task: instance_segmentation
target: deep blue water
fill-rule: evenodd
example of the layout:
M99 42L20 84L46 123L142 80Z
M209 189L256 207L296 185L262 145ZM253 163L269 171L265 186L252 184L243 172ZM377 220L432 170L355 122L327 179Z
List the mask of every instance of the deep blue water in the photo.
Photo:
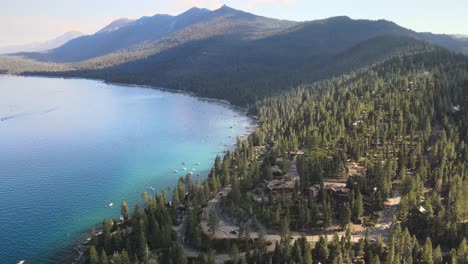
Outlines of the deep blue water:
M132 207L144 191L154 194L150 187L160 190L175 184L179 176L184 175L183 167L194 171L194 178L206 176L206 172L211 166L215 156L232 147L236 137L247 132L250 121L245 115L220 103L208 101L187 95L153 89L113 85L91 80L0 76L0 263L6 264L24 260L28 263L59 263L70 260L71 247L80 240L89 228L101 222L104 218L119 217L121 200L126 200ZM107 207L112 202L114 207Z

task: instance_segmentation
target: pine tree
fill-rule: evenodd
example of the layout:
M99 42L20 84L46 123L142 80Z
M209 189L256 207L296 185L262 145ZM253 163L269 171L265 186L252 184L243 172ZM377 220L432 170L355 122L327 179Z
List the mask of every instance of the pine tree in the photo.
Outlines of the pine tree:
M432 243L430 237L427 237L425 241L425 242L422 253L422 264L434 264L433 258Z
M315 252L314 260L315 259L322 263L326 263L329 253L326 237L322 236L320 236L318 241L314 250Z
M345 204L341 206L339 216L340 221L342 229L345 229L348 224L349 224L350 220L350 218L351 212L347 203L345 203Z
M209 231L213 233L212 234L213 236L215 232L219 225L219 219L216 212L212 207L209 212L208 221L208 223Z
M113 224L112 220L104 220L102 226L103 226L102 231L102 239L103 243L102 245L104 250L108 252L112 252L113 251L111 247L112 245L112 238L111 234L112 224Z
M108 260L107 255L104 249L101 251L100 258L100 264L108 264Z
M209 249L207 257L207 263L210 264L215 264L215 253L213 249Z
M380 264L380 262L381 264L380 259L378 255L375 255L372 260L371 264Z
M360 220L361 217L364 210L362 196L359 190L357 192L356 199L354 200L353 207L353 221L357 221Z
M433 252L433 260L435 264L442 264L443 258L443 257L440 245L439 244Z
M99 257L95 247L93 246L92 245L89 251L89 264L99 264Z
M125 221L127 221L129 217L129 209L127 204L124 200L121 205L121 214Z

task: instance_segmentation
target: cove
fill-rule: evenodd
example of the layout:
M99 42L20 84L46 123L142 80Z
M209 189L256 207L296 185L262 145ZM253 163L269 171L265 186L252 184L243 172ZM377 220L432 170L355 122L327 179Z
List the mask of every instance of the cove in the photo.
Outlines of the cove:
M119 218L121 201L126 200L131 208L140 200L141 193L145 191L152 195L157 191L173 187L180 176L192 170L194 180L206 177L216 155L233 148L237 136L245 135L251 128L252 120L242 112L220 102L210 101L184 94L155 89L108 84L91 80L4 76L0 75L0 231L2 238L0 245L0 263L15 263L21 259L28 263L54 263L71 262L73 255L72 246L82 239L84 233L107 218Z

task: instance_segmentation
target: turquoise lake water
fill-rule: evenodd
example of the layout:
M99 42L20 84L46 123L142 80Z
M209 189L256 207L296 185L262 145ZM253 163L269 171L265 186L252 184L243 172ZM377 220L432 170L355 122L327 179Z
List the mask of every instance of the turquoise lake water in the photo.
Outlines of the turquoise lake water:
M25 260L27 264L55 263L70 262L73 252L72 248L92 226L102 222L103 218L119 217L121 200L126 200L131 207L141 198L141 192L156 193L149 188L160 190L174 185L179 177L193 169L194 178L204 178L211 167L215 156L232 147L236 137L247 133L252 121L242 113L221 103L200 99L189 95L145 88L111 85L93 80L0 76L0 263L5 264Z

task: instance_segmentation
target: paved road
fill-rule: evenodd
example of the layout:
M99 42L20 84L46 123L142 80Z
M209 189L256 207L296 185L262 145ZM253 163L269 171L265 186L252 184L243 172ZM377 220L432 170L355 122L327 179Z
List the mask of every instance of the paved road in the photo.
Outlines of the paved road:
M209 229L207 221L209 216L209 212L214 209L219 219L219 223L218 227L213 236L213 238L219 239L226 238L237 238L238 236L237 234L233 234L230 232L239 230L239 226L228 218L222 213L221 207L221 203L220 198L227 195L231 192L231 187L229 186L222 190L212 199L208 203L204 210L203 215L203 220L201 224L203 229L206 234L212 234L208 231Z

